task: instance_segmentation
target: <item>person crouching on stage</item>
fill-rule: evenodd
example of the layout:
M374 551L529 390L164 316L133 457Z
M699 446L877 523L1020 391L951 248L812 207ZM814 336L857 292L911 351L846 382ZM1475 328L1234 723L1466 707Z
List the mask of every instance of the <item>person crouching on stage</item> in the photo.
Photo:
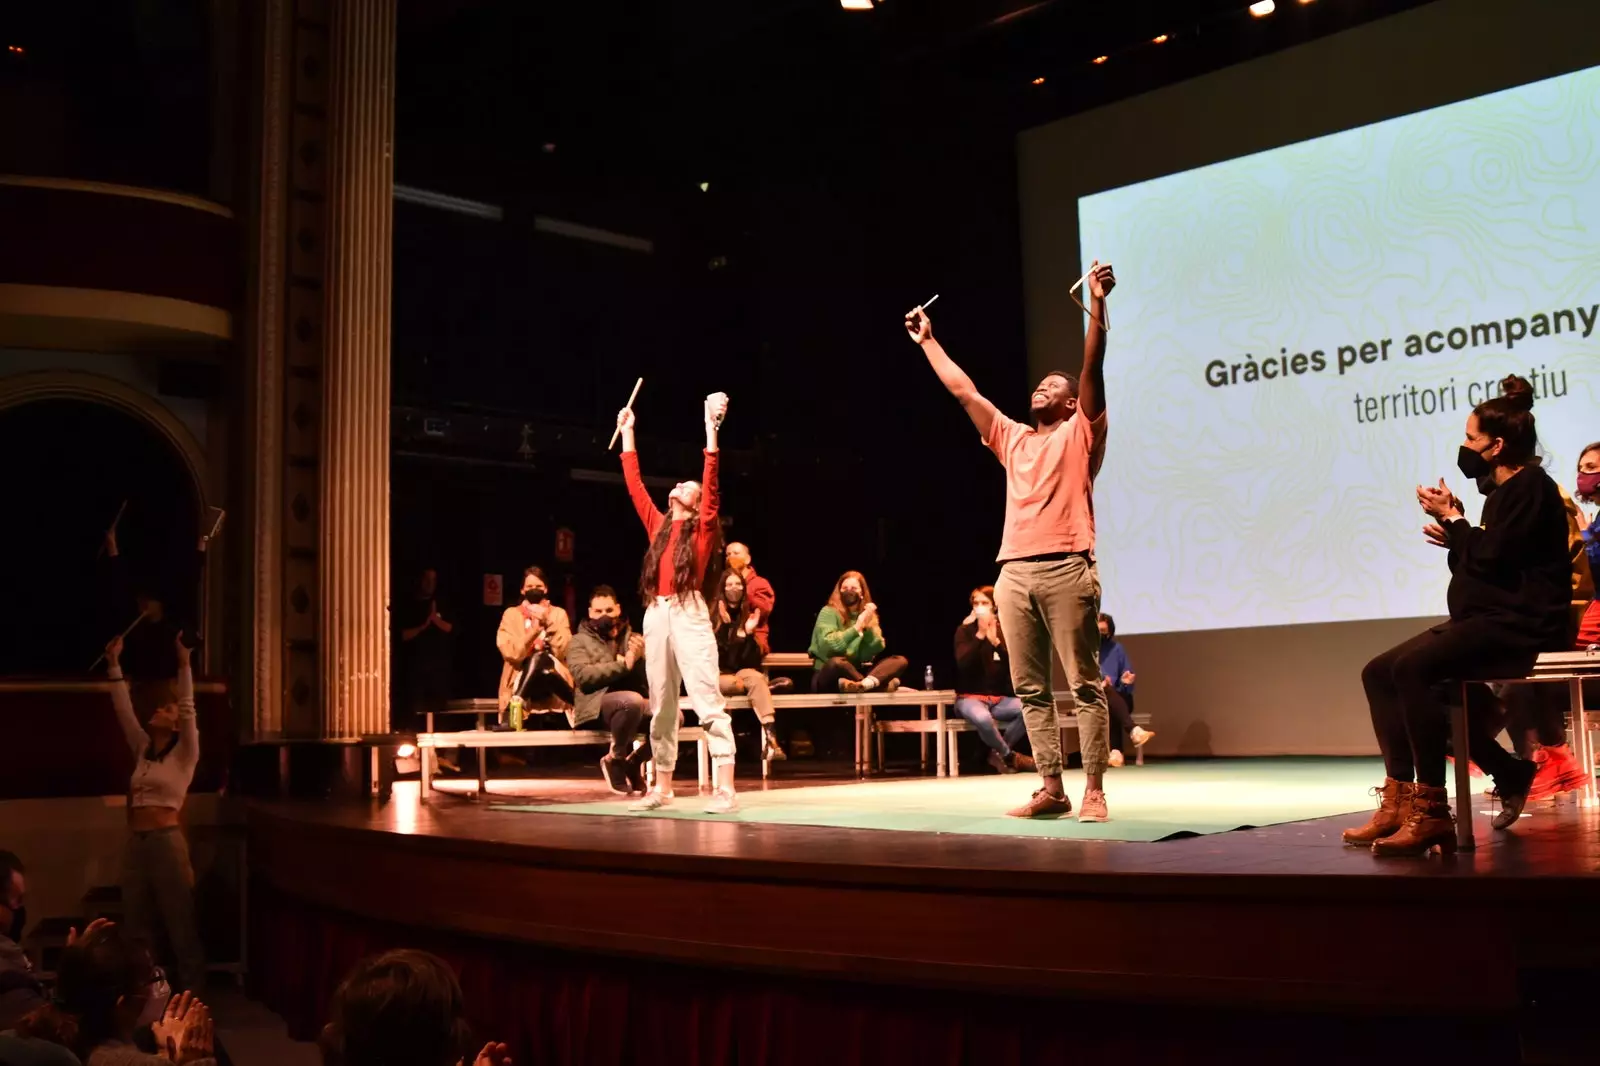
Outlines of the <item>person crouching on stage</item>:
M656 773L653 789L630 808L637 811L657 810L673 801L672 776L677 759L680 679L686 689L706 737L716 787L705 809L709 813L731 813L739 808L734 788L735 746L731 723L719 686L717 645L708 606L720 584L722 561L718 480L718 429L728 407L727 395L718 392L706 398L704 413L706 441L702 482L679 482L668 496L669 515L657 511L642 481L635 445L635 413L627 407L618 413L624 475L632 501L650 539L641 574L641 594L646 604L644 634L652 720L651 731Z
M763 759L779 760L787 758L775 735L775 714L767 677L761 668L765 650L757 635L765 615L753 602L741 573L731 568L723 574L721 595L717 598L712 612L719 657L719 683L723 695L748 695L761 727Z
M611 732L612 746L599 765L610 790L621 795L646 792L643 767L652 757L648 739L635 750L634 743L641 722L648 711L648 688L645 667L644 636L633 632L612 588L601 584L591 594L586 617L568 646L568 665L573 675L575 695L569 720L573 728L602 726Z
M200 750L189 649L180 631L175 642L177 673L175 682L141 686L141 700L157 704L142 727L121 668L122 639L118 637L105 648L114 711L136 762L129 784L128 835L120 884L126 925L130 934L149 944L159 922L176 957L178 988L198 991L205 985L205 953L196 924L192 889L194 880L187 844L180 823L180 814L198 764Z
M1461 515L1458 501L1444 485L1417 488L1419 503L1437 525L1427 533L1446 542L1452 575L1448 590L1449 620L1377 656L1364 668L1362 678L1388 777L1378 791L1381 806L1367 825L1344 832L1346 844L1370 845L1376 855L1421 855L1438 846L1447 853L1456 847L1456 830L1444 783L1449 718L1437 688L1444 683L1526 676L1540 653L1568 646L1569 567L1565 513L1559 488L1533 457L1537 443L1531 384L1511 375L1501 382L1501 395L1478 405L1469 416L1457 464L1467 478L1492 477L1495 488L1484 504L1482 526L1474 526ZM1482 715L1472 715L1471 757L1496 778L1503 808L1492 824L1503 829L1516 822L1534 775L1534 764L1511 755L1490 735Z
M499 692L499 710L503 719L513 698L520 700L522 707L539 713L565 710L570 706L571 678L565 662L572 635L570 621L564 609L549 601L547 576L539 566L531 566L524 572L520 603L505 610L496 635L496 643L503 661Z
M969 593L970 613L957 628L953 641L957 672L955 711L971 724L989 750L986 761L999 773L1030 772L1036 768L1030 756L1014 750L1027 735L1021 701L1015 696L1010 677L1009 655L994 607L992 586L982 586ZM998 725L1004 725L1003 736Z
M863 575L856 571L848 571L838 579L826 606L819 611L809 649L813 662L813 692L871 692L881 687L886 693L895 691L908 664L903 656L882 656L885 644L878 612Z

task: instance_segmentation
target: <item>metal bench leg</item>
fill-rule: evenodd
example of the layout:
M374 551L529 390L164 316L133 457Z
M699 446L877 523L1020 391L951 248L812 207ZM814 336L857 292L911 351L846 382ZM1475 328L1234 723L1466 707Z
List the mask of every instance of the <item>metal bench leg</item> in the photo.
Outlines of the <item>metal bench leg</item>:
M487 794L487 780L486 769L488 749L484 747L478 747L476 751L477 763L477 791L476 798L480 800L485 799Z
M919 770L926 774L928 766L928 734L921 730L918 734L919 742ZM936 756L940 762L935 772L942 774L943 757L943 745L942 736L935 738ZM922 704L919 708L919 722L924 730L928 719L928 707Z
M433 750L431 746L425 747L418 744L420 790L421 798L426 799L431 789L431 781L432 775L431 758Z
M1573 678L1568 681L1571 725L1573 737L1573 752L1585 775L1585 782L1579 794L1579 806L1594 806L1600 798L1597 794L1595 774L1595 751L1585 712L1583 700L1582 679Z
M885 737L883 732L874 730L873 734L875 742L877 765L881 771L886 765L885 756Z
M945 737L946 751L948 762L948 776L953 777L959 776L959 735L948 728L950 722L947 705L940 703L937 708L939 733L941 737Z
M1451 710L1452 745L1455 764L1455 774L1457 841L1459 851L1473 851L1475 843L1472 821L1472 805L1470 791L1470 754L1467 721L1467 687L1464 682L1460 687L1460 705Z

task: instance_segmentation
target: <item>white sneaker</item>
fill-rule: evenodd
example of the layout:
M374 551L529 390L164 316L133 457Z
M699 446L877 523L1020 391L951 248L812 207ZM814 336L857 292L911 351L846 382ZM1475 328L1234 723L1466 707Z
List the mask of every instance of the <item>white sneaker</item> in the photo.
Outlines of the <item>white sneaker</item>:
M714 791L703 809L706 813L719 814L735 813L740 808L736 793L730 789L719 788Z
M1135 747L1141 747L1155 736L1155 732L1146 730L1136 725L1130 732L1130 737Z
M1125 758L1123 754L1120 750L1114 749L1110 751L1108 758L1108 765L1111 767L1121 767L1125 765Z
M629 811L644 812L655 811L671 804L674 796L669 792L664 793L658 790L652 789L640 799L629 805Z

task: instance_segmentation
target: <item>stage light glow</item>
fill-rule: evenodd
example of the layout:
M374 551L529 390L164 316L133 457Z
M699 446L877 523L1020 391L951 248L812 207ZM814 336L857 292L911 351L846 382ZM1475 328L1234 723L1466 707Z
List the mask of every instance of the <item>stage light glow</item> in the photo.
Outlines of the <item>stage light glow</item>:
M1152 39L1152 43L1159 45L1165 43L1169 40L1169 35L1165 34L1161 34Z
M25 54L25 48L18 45L8 45L8 51L13 54L20 55Z
M417 748L412 743L403 743L398 748L396 753L398 758L404 759L414 757L417 753Z
M1250 4L1248 9L1251 15L1258 18L1268 16L1274 13L1276 7L1275 0L1258 0L1258 2Z
M547 142L542 145L542 151L546 154L554 154L557 148L556 144L552 142Z
M699 189L704 193L709 191L710 186L709 182L700 182L699 185Z
M841 7L847 11L870 11L873 7L873 0L840 0Z
M1043 76L1032 78L1031 84L1038 86L1044 84L1046 80Z
M1101 55L1092 60L1093 64L1097 65L1101 65L1107 62L1109 57L1105 55Z

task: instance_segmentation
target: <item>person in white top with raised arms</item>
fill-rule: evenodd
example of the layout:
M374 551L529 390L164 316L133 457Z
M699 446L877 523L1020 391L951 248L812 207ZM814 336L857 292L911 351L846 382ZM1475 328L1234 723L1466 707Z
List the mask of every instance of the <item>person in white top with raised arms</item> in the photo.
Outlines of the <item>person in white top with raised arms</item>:
M121 639L113 640L106 650L113 705L135 761L129 787L128 810L129 836L125 850L121 883L125 925L134 936L149 941L159 919L175 955L179 988L200 989L205 979L205 955L194 918L192 867L179 816L198 763L200 750L189 649L180 632L175 643L178 667L176 680L157 685L156 707L142 727L120 665Z

